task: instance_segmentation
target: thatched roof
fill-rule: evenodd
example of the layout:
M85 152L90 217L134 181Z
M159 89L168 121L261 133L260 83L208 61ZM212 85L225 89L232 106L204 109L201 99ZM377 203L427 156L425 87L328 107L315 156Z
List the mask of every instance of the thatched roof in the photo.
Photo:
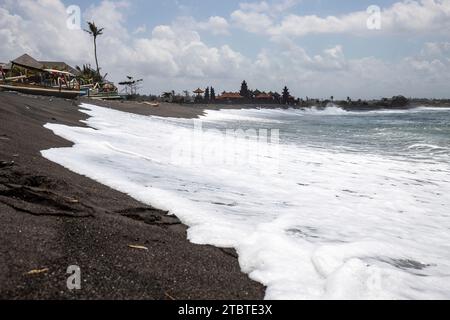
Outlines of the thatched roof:
M64 62L46 61L39 61L45 68L49 69L53 69L62 71L66 71L71 73L75 75L79 75L80 72L76 69L72 67Z
M15 65L26 68L36 70L40 70L44 69L44 66L36 60L27 54L25 54L21 56L12 61L12 64Z

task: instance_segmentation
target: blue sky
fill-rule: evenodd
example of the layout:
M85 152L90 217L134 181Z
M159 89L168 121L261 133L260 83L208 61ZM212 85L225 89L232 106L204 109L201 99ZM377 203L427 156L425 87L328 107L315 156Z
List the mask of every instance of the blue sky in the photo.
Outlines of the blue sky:
M145 24L149 30L158 25L169 24L180 16L191 16L199 20L204 20L212 16L228 16L237 9L242 1L236 0L217 1L213 0L167 0L163 1L149 0L131 0L129 8L124 11L127 17L127 26L131 31ZM405 53L421 46L423 40L413 38L408 41L399 41L398 36L392 37L358 37L342 35L312 35L297 41L303 46L314 53L318 53L325 47L340 43L353 49L347 52L349 56L358 57L370 55L393 60L400 58ZM304 0L289 9L289 14L326 16L344 14L355 11L364 11L369 6L375 3L381 7L388 7L397 1L382 0L378 1L370 0L347 1L337 0ZM232 31L231 35L226 37L204 36L208 42L215 45L227 43L254 57L260 49L268 45L267 40L263 37L247 34L237 29ZM65 0L66 5L75 4L79 5L82 9L86 9L102 1L84 1Z
M21 1L1 0L0 27L11 32L0 32L0 41L9 44L0 54L0 60L7 60L9 56L26 51L43 58L58 58L63 54L65 60L73 64L80 64L93 61L89 37L81 31L64 30L66 7L76 4L82 8L82 21L95 20L106 32L99 40L99 58L103 70L108 73L111 80L118 81L127 73L144 78L144 93L157 93L172 89L180 91L198 86L216 85L220 90L236 90L244 77L253 88L278 90L283 85L288 85L297 96L338 97L352 96L374 98L396 94L411 96L441 97L448 96L450 77L450 0L360 0L356 1L320 0L168 0L164 1L126 0L25 0ZM369 14L365 10L373 4L380 8L381 29L369 30L366 25ZM27 27L31 22L35 27L33 31Z

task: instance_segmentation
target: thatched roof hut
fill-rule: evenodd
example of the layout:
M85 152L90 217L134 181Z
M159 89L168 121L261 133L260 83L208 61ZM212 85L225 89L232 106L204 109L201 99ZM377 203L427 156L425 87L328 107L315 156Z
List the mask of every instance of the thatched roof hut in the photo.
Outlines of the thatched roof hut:
M41 71L44 69L44 65L40 63L36 60L27 54L25 54L21 56L12 61L12 66L17 65L17 66L33 70Z
M79 75L80 73L78 70L72 67L66 63L65 62L47 61L40 61L38 62L45 66L43 67L47 69L52 69L56 70L65 71L75 75Z

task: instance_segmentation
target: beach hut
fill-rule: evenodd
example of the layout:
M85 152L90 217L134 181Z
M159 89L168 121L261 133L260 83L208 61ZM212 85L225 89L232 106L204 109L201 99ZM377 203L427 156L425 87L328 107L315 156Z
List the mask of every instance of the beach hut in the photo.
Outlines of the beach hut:
M73 99L80 95L79 85L72 73L60 70L48 69L43 64L27 54L25 54L11 61L11 69L10 76L6 77L2 74L2 81L0 85L0 89L4 90L21 92L27 94L51 96Z
M24 54L11 62L11 68L15 67L13 66L18 66L26 69L27 70L39 71L39 72L44 70L44 65L39 62L35 59L27 54Z
M44 65L45 69L50 69L64 71L68 72L74 75L79 76L80 74L80 72L76 69L64 62L50 61L39 61L40 64Z

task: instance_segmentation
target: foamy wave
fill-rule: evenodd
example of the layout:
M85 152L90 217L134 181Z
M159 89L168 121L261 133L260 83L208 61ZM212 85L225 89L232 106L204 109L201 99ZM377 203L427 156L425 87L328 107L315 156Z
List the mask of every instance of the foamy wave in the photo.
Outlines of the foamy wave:
M283 122L277 119L279 118L297 116L302 116L311 115L309 116L320 115L324 116L331 115L341 115L350 114L350 113L334 105L330 105L329 107L323 108L314 107L302 109L288 108L290 109L279 109L281 108L273 109L260 108L250 109L223 109L218 111L216 110L207 110L204 116L200 117L201 120L208 121L234 121L232 122L240 121L251 122L272 123Z
M296 145L267 146L279 149L279 156L263 158L263 163L250 163L239 166L205 161L182 165L173 162L173 147L190 141L192 120L173 122L169 120L139 116L89 105L83 105L90 117L85 123L97 130L50 124L45 125L55 133L75 143L72 148L52 149L41 152L46 158L132 196L142 202L168 210L189 226L188 237L194 243L236 248L242 270L267 287L266 298L271 299L447 299L450 295L448 280L450 273L450 222L448 213L450 206L449 163L410 163L362 153L329 152ZM199 147L210 148L220 145L217 135L207 132L196 139ZM246 144L233 143L227 154L241 158ZM275 172L260 171L272 165L278 166ZM250 147L259 147L255 141L248 141Z
M258 109L224 109L219 111L215 110L206 110L205 115L200 117L201 120L206 121L231 121L236 122L236 121L259 122L278 122L275 120L262 117L260 116L264 114Z
M430 152L441 153L446 152L450 150L450 148L440 146L436 145L426 144L413 144L408 147L409 150L425 151Z
M240 121L249 122L274 123L280 123L279 118L297 116L301 117L306 116L356 116L400 114L436 111L449 111L450 108L426 107L425 106L407 109L384 109L364 111L348 111L330 102L325 108L316 107L304 108L299 109L295 108L282 109L280 108L268 109L264 108L246 109L232 109L212 110L208 110L205 112L205 116L200 117L202 121L218 122L222 121L227 122L236 122Z

